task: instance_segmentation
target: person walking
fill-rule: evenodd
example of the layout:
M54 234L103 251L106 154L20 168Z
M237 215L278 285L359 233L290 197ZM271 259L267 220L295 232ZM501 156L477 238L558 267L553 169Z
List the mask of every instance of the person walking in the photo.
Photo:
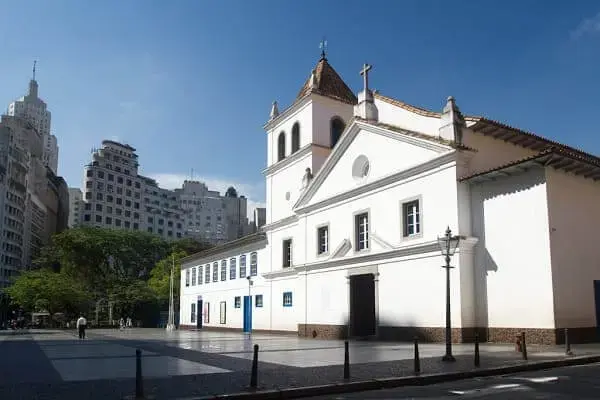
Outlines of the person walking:
M87 321L83 315L80 315L79 319L78 319L76 324L78 331L80 341L81 340L85 339L85 331L87 323Z

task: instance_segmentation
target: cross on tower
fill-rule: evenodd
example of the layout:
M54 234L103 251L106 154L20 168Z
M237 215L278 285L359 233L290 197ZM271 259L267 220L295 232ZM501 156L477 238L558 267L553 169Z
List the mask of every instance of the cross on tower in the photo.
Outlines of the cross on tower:
M363 77L364 85L364 89L365 93L368 92L368 73L372 68L372 66L366 63L363 66L363 67L360 72L360 73Z
M33 75L32 79L35 80L36 66L37 61L35 60L34 59L33 66Z

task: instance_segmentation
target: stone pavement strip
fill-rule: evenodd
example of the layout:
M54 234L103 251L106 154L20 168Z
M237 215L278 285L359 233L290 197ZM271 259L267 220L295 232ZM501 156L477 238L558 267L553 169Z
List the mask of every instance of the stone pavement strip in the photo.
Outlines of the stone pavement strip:
M133 396L135 387L135 348L143 350L144 391L148 398L165 399L211 396L247 391L250 379L252 343L257 342L266 349L259 356L258 390L267 390L322 385L339 384L343 382L343 341L317 341L256 335L250 340L239 334L218 334L205 332L179 333L170 336L157 330L139 331L123 333L116 331L103 332L90 330L86 341L78 341L73 332L31 331L5 337L0 342L0 351L3 361L0 365L0 400L23 399L120 399ZM353 342L351 348L351 384L360 386L360 382L377 380L393 385L392 377L408 377L413 375L413 361L407 357L413 346L400 343L385 344ZM525 361L509 346L482 346L481 368L516 366L557 359L566 359L559 348L542 348L530 347L530 361ZM421 360L421 373L432 376L473 370L473 358L468 346L456 346L456 363L450 364L442 363L438 354L443 354L443 345L424 346L424 356ZM586 348L574 348L579 355L600 354L598 347ZM330 361L318 363L318 354ZM400 359L389 359L394 351L398 354ZM303 353L307 357L303 368L301 361ZM295 398L303 394L298 389Z

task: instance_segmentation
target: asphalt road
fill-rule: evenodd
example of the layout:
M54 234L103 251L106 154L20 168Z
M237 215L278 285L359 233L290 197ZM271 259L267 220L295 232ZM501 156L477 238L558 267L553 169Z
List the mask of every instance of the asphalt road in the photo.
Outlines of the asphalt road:
M600 363L581 366L559 368L551 370L495 377L474 379L421 387L410 387L387 390L364 392L342 395L315 397L309 399L317 399L341 400L350 399L491 399L600 399Z

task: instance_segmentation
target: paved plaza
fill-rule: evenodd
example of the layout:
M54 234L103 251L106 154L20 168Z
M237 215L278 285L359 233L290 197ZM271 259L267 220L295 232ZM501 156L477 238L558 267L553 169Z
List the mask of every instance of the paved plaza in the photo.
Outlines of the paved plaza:
M280 335L254 334L250 337L241 333L205 331L181 331L167 332L161 329L132 329L128 330L88 330L88 339L80 342L75 331L32 330L28 331L0 331L0 399L67 399L84 397L88 400L99 399L120 399L133 395L135 387L135 353L138 348L142 350L142 366L145 393L151 397L167 399L240 392L248 389L254 344L259 344L259 388L269 389L343 382L344 341L334 340L316 340ZM351 341L350 346L351 380L355 380L412 375L413 344L383 342ZM449 372L472 369L473 345L454 345L457 363L449 365L439 362L444 350L443 344L421 344L420 351L423 373ZM517 364L523 362L511 345L481 344L482 367ZM530 360L542 360L564 357L564 349L557 347L529 347ZM574 348L579 355L596 353L597 346L579 346Z

